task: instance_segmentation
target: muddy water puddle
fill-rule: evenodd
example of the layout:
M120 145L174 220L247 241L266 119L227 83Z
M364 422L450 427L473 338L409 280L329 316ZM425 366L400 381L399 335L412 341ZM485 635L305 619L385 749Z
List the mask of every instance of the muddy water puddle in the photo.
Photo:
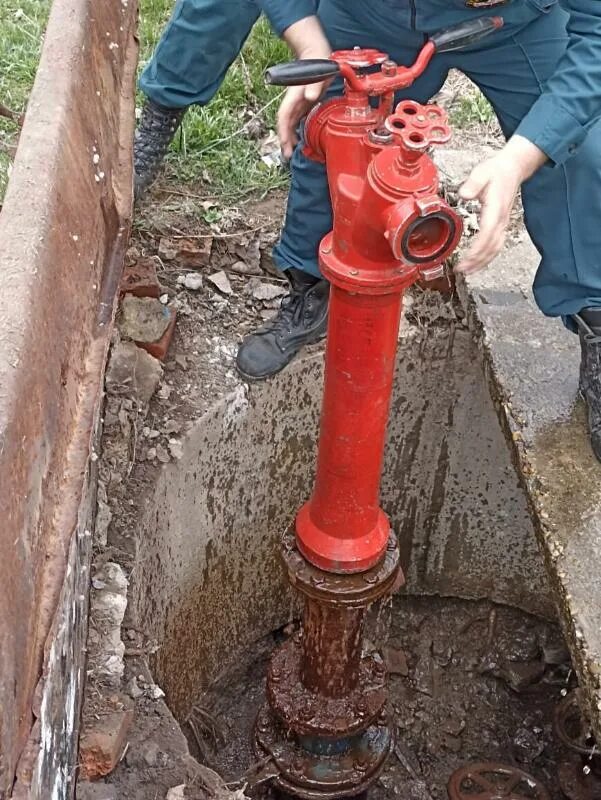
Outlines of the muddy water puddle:
M573 681L568 653L557 627L508 607L450 599L398 597L392 605L372 612L367 631L368 646L382 647L389 669L390 704L397 727L397 745L382 776L369 794L376 800L400 797L404 800L434 800L447 797L447 783L452 772L471 761L498 761L527 771L544 783L553 799L564 798L557 786L557 768L563 757L552 730L553 710ZM219 772L227 782L236 783L256 764L251 742L253 721L265 698L265 672L272 649L293 630L291 625L287 629L259 642L235 670L225 675L197 701L192 719L196 734L186 724L185 729L193 751L204 763Z

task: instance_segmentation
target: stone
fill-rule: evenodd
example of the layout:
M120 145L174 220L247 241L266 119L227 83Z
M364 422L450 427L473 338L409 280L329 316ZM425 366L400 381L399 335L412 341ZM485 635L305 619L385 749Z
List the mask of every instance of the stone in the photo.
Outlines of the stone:
M167 434L172 434L181 432L181 423L177 422L178 421L172 419L168 419L162 427L163 432Z
M201 273L192 272L185 275L179 276L177 280L178 285L184 286L186 288L192 291L198 291L202 288L203 284L203 279Z
M163 370L159 361L133 343L119 341L112 349L106 375L106 390L109 395L122 396L126 395L134 398L139 407L147 405L156 390L163 375Z
M158 249L158 254L161 259L165 260L170 261L175 259L177 255L177 247L174 241L165 237L160 239Z
M431 656L429 652L422 652L419 656L413 674L413 682L415 689L421 693L432 696L433 692L433 665Z
M94 782L94 783L79 780L77 784L76 789L76 800L118 800L117 790L114 786L108 785L102 782Z
M84 728L80 740L80 750L79 759L81 776L87 780L95 780L104 777L112 772L119 761L125 748L128 732L133 720L133 709L124 709L100 715L94 721L94 728Z
M442 738L442 744L447 750L456 754L460 752L462 747L462 742L460 738L449 734L444 734Z
M517 761L523 764L527 764L532 762L542 754L545 746L544 740L532 730L525 728L519 728L513 737L512 746L513 753Z
M127 594L128 582L121 565L109 561L93 576L92 585L100 588L94 588L91 594L91 606L90 627L99 636L90 661L91 670L96 677L101 678L109 685L118 685L124 671L124 664L123 660L125 647L121 639L121 629L127 605Z
M496 642L496 646L499 651L506 660L516 662L524 662L536 660L540 656L541 648L537 631L533 629L525 628L516 631L512 631L511 635L505 631L501 632L497 638Z
M409 672L409 669L406 656L403 650L400 648L392 646L386 646L383 651L384 658L388 672L393 675L400 675L404 677L408 676Z
M160 387L158 392L158 396L161 400L168 401L172 392L172 387L166 384Z
M408 784L405 797L409 800L433 800L432 796L425 781L421 780L413 780Z
M157 445L156 450L156 456L158 460L162 463L169 463L170 459L170 455L166 448L162 445Z
M222 270L213 274L206 279L223 294L230 295L234 293L226 273Z
M158 342L168 329L170 322L169 310L156 298L146 297L136 297L132 295L126 295L122 301L118 318L118 326L121 334L134 342L147 343Z
M183 457L183 446L181 441L174 439L170 439L168 443L168 447L170 454L174 459L178 460Z
M168 790L166 797L166 800L185 800L185 784L181 784Z
M107 503L99 499L97 505L97 510L95 524L95 543L103 548L107 545L108 529L112 520L112 513Z
M137 678L135 676L127 683L126 690L127 692L132 699L137 699L143 696L144 692L138 684Z
M230 265L229 268L234 273L241 275L260 276L262 273L260 266L257 264L249 264L245 261L239 260Z
M281 285L277 285L260 281L254 283L252 290L252 296L256 299L262 301L270 301L287 294L288 290L287 286Z
M539 661L523 662L506 661L497 672L492 673L498 677L505 681L511 689L518 693L525 691L533 684L537 683L543 677L546 666L543 660Z
M155 767L159 762L159 758L161 754L161 751L157 743L153 741L143 743L140 747L140 755L148 767Z

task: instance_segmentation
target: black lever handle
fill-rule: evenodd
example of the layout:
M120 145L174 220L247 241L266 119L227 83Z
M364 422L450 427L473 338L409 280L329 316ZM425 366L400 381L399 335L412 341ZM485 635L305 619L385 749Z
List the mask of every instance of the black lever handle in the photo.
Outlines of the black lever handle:
M438 53L450 52L464 48L476 42L504 26L504 21L502 17L479 17L439 31L431 36L430 40L435 46Z
M268 84L282 86L295 86L321 82L337 76L340 72L340 66L336 61L325 59L308 59L293 61L276 65L267 69L265 77ZM442 30L432 35L429 40L439 53L454 51L470 45L494 32L503 26L503 19L499 17L480 17Z
M338 63L332 60L324 59L307 59L278 64L266 70L266 82L271 85L286 86L295 86L321 82L338 75L340 70Z

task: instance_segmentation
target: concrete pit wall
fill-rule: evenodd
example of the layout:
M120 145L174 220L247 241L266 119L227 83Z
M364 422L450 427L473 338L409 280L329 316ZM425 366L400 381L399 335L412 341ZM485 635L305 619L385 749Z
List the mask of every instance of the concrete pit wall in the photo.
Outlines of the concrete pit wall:
M186 435L183 458L163 468L137 537L140 569L133 569L131 593L134 615L160 645L153 664L155 678L166 692L170 708L181 721L203 689L236 661L248 645L290 619L295 609L278 560L279 537L311 490L321 396L322 356L303 358L270 383L239 389L207 412ZM504 437L483 369L482 355L471 333L463 328L419 329L404 326L399 353L383 483L383 504L400 536L409 593L495 599L550 618L555 614L525 498L513 466L511 450Z
M84 666L94 481L91 457L97 426L104 366L112 325L113 308L129 226L131 203L131 143L134 115L134 74L137 57L135 0L54 0L41 59L0 220L0 273L2 280L0 320L0 587L0 798L25 797L53 800L71 797Z

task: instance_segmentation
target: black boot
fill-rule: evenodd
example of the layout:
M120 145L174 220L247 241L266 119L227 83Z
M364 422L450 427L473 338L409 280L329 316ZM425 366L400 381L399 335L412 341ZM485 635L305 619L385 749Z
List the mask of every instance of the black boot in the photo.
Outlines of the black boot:
M187 108L167 108L159 105L147 98L143 108L141 118L135 134L134 145L134 199L139 199L154 180Z
M326 333L329 290L328 281L318 279L302 271L292 268L284 272L291 285L291 292L283 299L277 315L243 341L238 351L236 363L239 372L246 380L261 380L276 374L286 366L304 345L314 343L322 339Z
M578 326L581 346L580 390L587 405L590 437L592 449L597 459L601 462L601 307L583 308L580 313L572 317Z

